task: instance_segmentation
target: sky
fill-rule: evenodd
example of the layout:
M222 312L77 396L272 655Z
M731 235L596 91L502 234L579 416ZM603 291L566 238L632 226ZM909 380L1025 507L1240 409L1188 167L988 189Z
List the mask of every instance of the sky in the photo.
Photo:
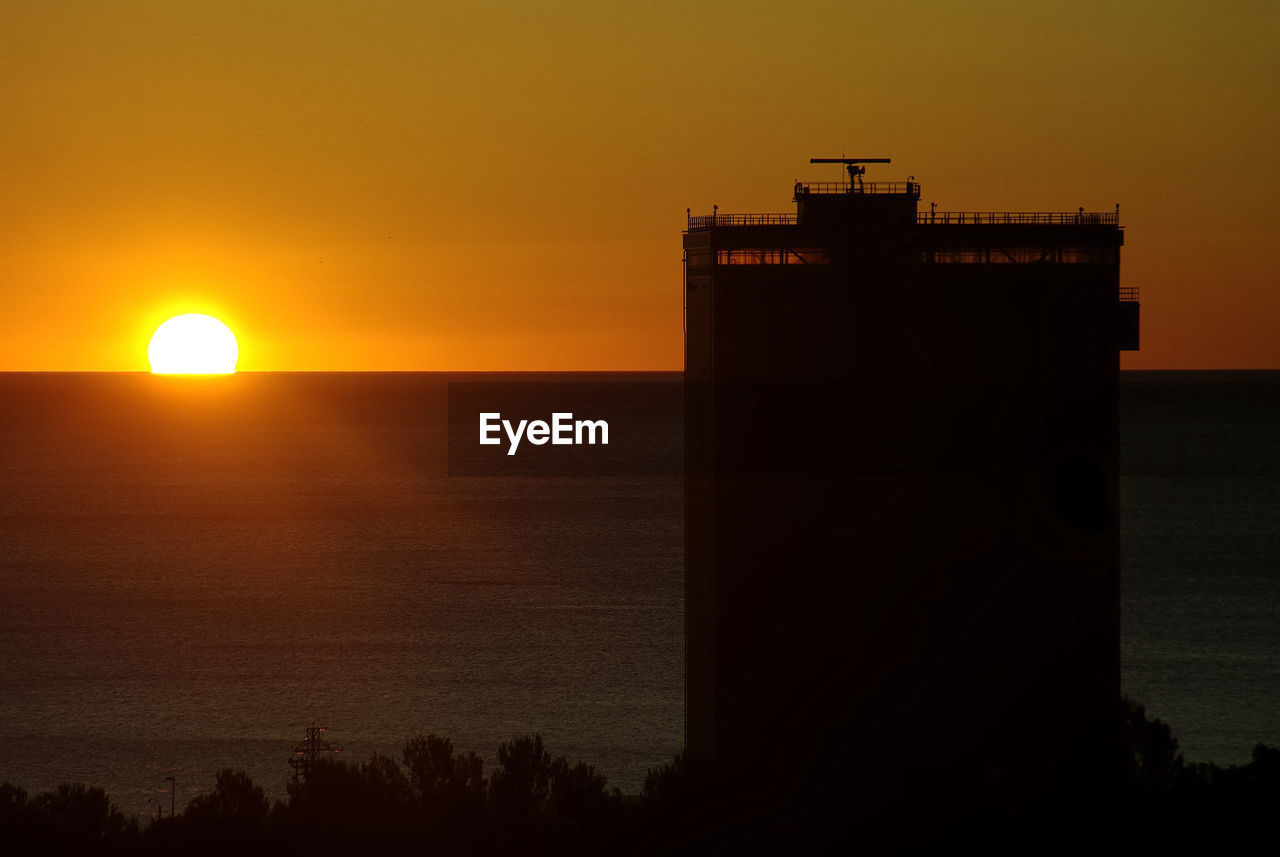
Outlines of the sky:
M1280 368L1280 218L1271 210L1280 189L1279 4L1272 2L709 2L182 2L5 2L0 7L0 370L145 370L149 334L172 314L201 311L222 318L239 337L241 370L680 370L683 360L681 241L686 211L789 212L795 179L839 180L838 168L809 166L812 156L893 157L869 178L916 178L938 210L1120 211L1125 233L1120 282L1142 289L1143 350L1122 355L1125 369Z

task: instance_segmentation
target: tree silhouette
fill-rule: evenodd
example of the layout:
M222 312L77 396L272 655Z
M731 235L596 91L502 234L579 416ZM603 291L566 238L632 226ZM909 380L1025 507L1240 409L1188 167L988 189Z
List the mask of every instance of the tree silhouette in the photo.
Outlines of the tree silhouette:
M455 754L451 740L431 735L414 737L405 746L402 754L416 802L425 824L433 828L451 830L479 824L485 811L486 785L483 773L483 761L473 752Z
M363 834L375 831L402 833L412 821L412 790L408 779L395 761L381 754L374 754L368 762L358 765L324 757L314 764L306 780L290 783L288 789L290 798L284 823L297 830L326 834L340 831Z
M5 826L15 823L24 818L28 807L28 796L26 790L5 781L0 787L0 826Z
M1159 801L1167 796L1184 770L1184 761L1178 747L1178 743L1169 725L1161 720L1147 718L1144 706L1124 697L1122 703L1127 751L1129 799L1145 802Z
M550 792L552 760L543 745L542 736L526 736L498 745L498 767L491 775L489 781L490 805L496 817L509 821L528 819L545 813Z
M726 811L734 802L734 791L739 788L750 788L746 781L735 785L725 782L713 766L706 760L682 750L671 761L647 772L641 796L647 826L664 842L688 844L706 841L731 813Z
M128 838L136 836L138 829L136 820L130 821L112 804L104 790L99 787L89 787L81 783L62 783L52 791L39 794L29 804L36 826L54 834L59 839L81 846L118 846Z
M663 854L824 852L807 844L846 844L857 834L847 824L851 808L832 802L816 804L810 816L778 819L752 795L761 783L736 768L728 772L681 751L668 763L649 770L641 796L625 800L592 766L552 757L537 734L500 744L497 765L486 781L483 763L475 753L457 753L448 738L418 735L403 747L403 764L377 753L360 765L326 758L317 762L305 781L289 784L289 801L270 807L263 791L242 771L223 768L210 792L193 797L183 814L150 825L140 838L136 820L127 821L102 789L73 783L32 797L16 785L0 784L0 849L5 853L143 853L160 854L295 853L324 854L425 852L443 854ZM1127 741L1128 787L1115 809L1087 808L1075 817L1052 824L998 812L980 825L950 829L950 842L981 845L989 853L1006 844L1017 853L1077 853L1102 840L1134 853L1223 853L1241 849L1268 826L1280 799L1280 749L1258 744L1248 765L1186 764L1170 727L1127 699L1118 708ZM807 787L803 770L791 782L771 785L799 790ZM1010 825L1015 835L1003 837L987 821ZM1095 772L1107 789L1114 780L1113 770ZM920 813L937 812L936 803L919 806Z
M606 778L597 772L594 767L581 762L572 765L562 756L552 761L550 775L550 809L557 818L577 826L594 828L609 822L622 802L621 791L608 792Z
M269 802L263 790L255 784L245 771L226 768L216 773L216 785L212 792L197 795L191 799L184 813L185 824L191 829L231 831L245 833L265 830L269 815Z

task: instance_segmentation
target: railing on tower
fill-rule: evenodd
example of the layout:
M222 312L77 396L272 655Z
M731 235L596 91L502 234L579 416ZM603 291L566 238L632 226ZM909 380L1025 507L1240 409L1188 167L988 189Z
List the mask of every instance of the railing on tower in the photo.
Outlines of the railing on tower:
M973 225L1019 225L1024 224L1047 225L1118 225L1118 212L969 212L921 211L916 214L916 222L923 225L950 224Z
M848 182L795 182L795 196L840 194L913 195L918 197L920 186L917 182L908 181L904 182L858 182L852 184Z
M740 226L758 226L797 225L797 216L793 214L766 213L762 214L721 214L717 212L711 215L699 216L688 215L688 230L703 230L715 227Z

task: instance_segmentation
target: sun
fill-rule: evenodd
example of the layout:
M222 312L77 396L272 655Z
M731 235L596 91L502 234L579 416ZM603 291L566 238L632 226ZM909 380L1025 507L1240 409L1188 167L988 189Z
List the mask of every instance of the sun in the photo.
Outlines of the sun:
M161 374L234 374L239 352L235 336L228 326L212 316L191 313L173 317L161 324L152 336L148 348L148 357L152 373Z

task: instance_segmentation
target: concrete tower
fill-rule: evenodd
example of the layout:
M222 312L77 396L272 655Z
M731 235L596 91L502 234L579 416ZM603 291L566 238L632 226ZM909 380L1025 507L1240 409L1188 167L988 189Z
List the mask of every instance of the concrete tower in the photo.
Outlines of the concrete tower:
M1137 347L1137 290L1121 290L1119 213L920 212L918 183L863 181L866 159L837 159L849 168L848 182L795 184L796 213L690 216L685 234L687 542L687 747L692 754L715 759L781 818L846 822L883 833L928 817L923 834L1004 815L1068 813L1104 795L1117 769L1119 687L1118 352Z

